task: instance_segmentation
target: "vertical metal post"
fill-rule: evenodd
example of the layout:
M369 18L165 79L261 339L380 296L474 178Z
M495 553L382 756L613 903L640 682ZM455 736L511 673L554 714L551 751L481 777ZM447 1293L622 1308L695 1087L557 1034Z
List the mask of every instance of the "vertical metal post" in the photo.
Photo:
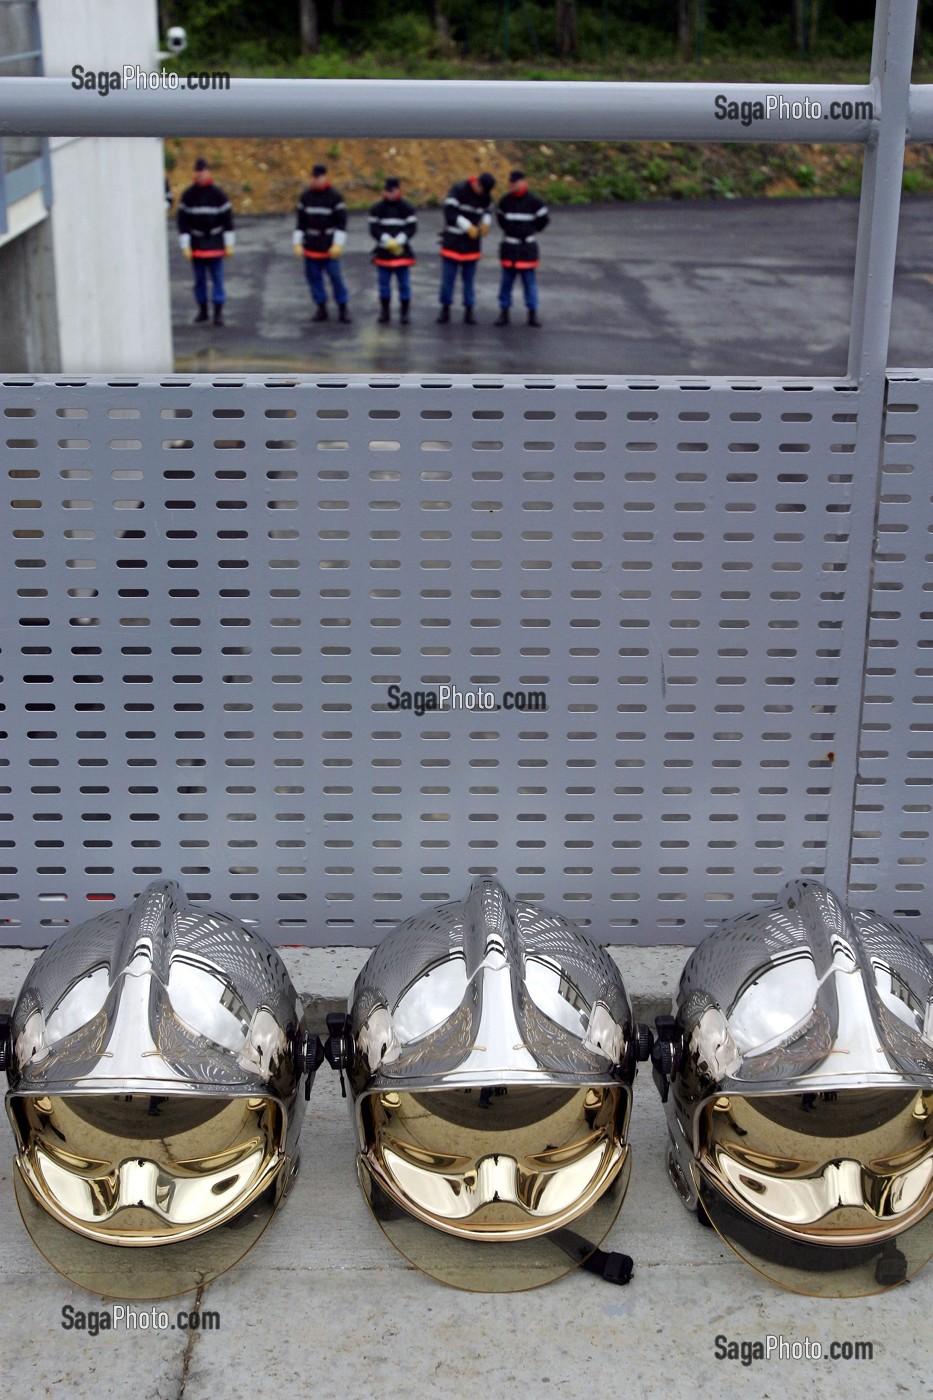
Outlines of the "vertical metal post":
M5 235L8 229L5 169L5 158L2 138L0 138L0 236Z
M49 137L42 137L40 143L40 156L42 172L42 187L44 203L47 210L51 209L53 201L52 178ZM39 77L44 75L43 48L42 42L41 19L38 0L34 1L32 12L33 46L37 55L35 63L36 73Z
M53 200L51 164L49 138L43 137L41 141L40 158L42 174L42 185L43 199L47 210L51 209Z
M862 691L857 708L847 696L839 695L839 705L851 704L855 716L849 725L839 727L836 770L840 777L833 795L827 834L826 877L831 886L843 891L849 882L862 708L868 663L867 636L870 617L875 526L884 426L886 377L917 0L877 0L871 70L876 123L865 149L859 214L849 352L849 377L858 384L858 431L853 469L846 585L850 634L844 645L862 647ZM851 636L862 618L862 638Z
M885 373L887 360L909 96L917 0L878 0L876 15L871 69L876 115L880 104L880 118L866 145L861 190L850 341L849 374L863 386Z
M32 37L32 46L36 54L35 71L38 76L44 75L44 68L42 54L41 20L39 12L39 0L33 0L31 21Z

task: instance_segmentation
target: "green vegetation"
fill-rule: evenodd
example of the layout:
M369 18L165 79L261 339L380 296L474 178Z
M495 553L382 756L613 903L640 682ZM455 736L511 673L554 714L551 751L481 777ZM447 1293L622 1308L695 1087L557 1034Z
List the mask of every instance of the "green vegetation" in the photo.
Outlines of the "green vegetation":
M789 79L789 69L829 64L867 72L875 0L644 0L398 0L390 7L373 0L206 0L160 0L161 25L184 24L191 40L185 64L220 63L238 72L288 72L291 76L374 77L403 70L411 77L448 77L493 69L516 76L646 76L660 66L672 77L691 77L689 70L710 69L713 78L750 76L738 71L747 64L766 63L769 77ZM921 62L933 60L933 0L921 0L917 50Z
M615 0L397 0L391 8L369 0L167 0L161 0L161 23L186 25L191 46L176 65L184 72L212 65L246 77L583 80L805 83L865 82L868 74L874 0ZM533 182L552 203L859 194L862 149L819 145L701 145L662 143L523 143L516 143ZM933 82L933 0L921 0L914 81ZM904 179L905 194L933 194L933 150L909 148ZM339 159L340 141L332 142L328 158ZM313 11L313 43L308 43L308 11Z
M554 204L612 201L678 200L813 196L858 196L861 182L862 152L860 147L817 145L633 143L554 143L520 143L523 163L531 181ZM933 195L933 150L927 147L909 147L903 181L904 194Z

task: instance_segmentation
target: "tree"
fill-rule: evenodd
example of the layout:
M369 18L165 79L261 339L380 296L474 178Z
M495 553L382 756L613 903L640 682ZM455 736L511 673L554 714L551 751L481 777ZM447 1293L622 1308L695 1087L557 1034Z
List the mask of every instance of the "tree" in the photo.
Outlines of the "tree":
M578 50L578 31L576 5L575 0L556 0L555 20L557 52L560 58L565 59L575 56Z
M450 41L450 24L446 11L445 0L431 0L431 14L433 27L439 40Z
M301 48L302 54L314 54L318 52L320 47L318 17L316 0L299 0L299 17Z
M692 54L693 38L692 13L692 5L691 0L676 0L676 23L678 56L681 62L689 62Z
M793 0L793 10L795 45L798 51L802 53L812 53L816 40L820 7L820 0Z

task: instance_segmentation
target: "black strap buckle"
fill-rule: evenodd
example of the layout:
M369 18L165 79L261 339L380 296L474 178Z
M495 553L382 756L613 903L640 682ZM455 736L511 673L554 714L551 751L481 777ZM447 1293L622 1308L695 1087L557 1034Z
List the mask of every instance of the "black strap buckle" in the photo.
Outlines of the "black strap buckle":
M298 1074L306 1076L304 1096L306 1101L310 1100L311 1091L316 1073L324 1059L324 1050L319 1035L303 1032L295 1036L293 1044L293 1051L295 1067Z
M676 1077L679 1070L684 1048L684 1037L682 1028L674 1016L667 1015L656 1017L655 1023L657 1034L650 1053L654 1081L663 1103L667 1102L671 1080Z
M351 1066L354 1054L354 1044L349 1016L344 1013L329 1013L326 1017L328 1035L323 1047L323 1054L331 1068L339 1072L342 1097L346 1097L346 1088L343 1071Z
M634 1260L629 1256L619 1252L606 1252L597 1248L581 1265L584 1269L600 1276L607 1282L619 1285L627 1285L631 1280L634 1270Z
M13 1056L12 1031L12 1018L10 1014L4 1013L0 1015L0 1071L6 1071L11 1068Z

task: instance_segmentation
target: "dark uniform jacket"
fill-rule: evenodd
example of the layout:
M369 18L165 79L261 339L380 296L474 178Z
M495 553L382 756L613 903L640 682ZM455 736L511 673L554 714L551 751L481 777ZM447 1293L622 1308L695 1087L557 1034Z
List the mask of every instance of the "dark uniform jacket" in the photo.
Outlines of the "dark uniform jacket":
M225 239L223 234L233 235L234 225L231 204L224 191L214 184L201 185L192 184L182 194L177 213L177 228L180 236L190 235L192 257L222 257L226 246L232 246L232 237Z
M417 215L414 207L404 199L392 200L384 198L370 208L369 217L369 232L376 245L373 250L372 261L377 266L396 268L413 265L416 259L412 246L412 240L417 230ZM395 255L391 254L382 240L384 234L391 238L398 238L399 234L403 234L401 254Z
M468 179L453 185L445 200L443 208L445 223L441 236L441 256L460 261L478 260L481 256L480 240L471 238L466 231L466 223L479 226L485 212L489 210L491 203L491 196L483 188L476 192Z
M300 196L296 212L296 230L303 234L303 248L304 256L317 259L326 259L329 255L329 250L334 241L334 232L346 230L347 220L346 205L340 192L329 185L322 189L307 188Z
M499 256L503 266L519 270L537 267L539 260L539 252L536 237L549 223L549 212L543 200L529 190L520 195L507 192L497 206L497 219L503 234Z

